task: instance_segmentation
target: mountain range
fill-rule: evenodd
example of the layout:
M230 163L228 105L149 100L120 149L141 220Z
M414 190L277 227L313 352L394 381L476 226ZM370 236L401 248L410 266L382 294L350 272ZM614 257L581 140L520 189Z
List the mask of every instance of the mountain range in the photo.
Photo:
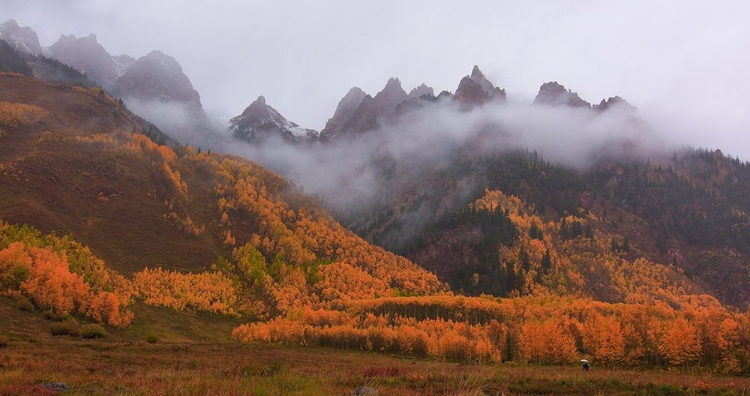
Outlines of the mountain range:
M554 80L541 85L533 103L518 103L474 66L451 94L421 84L407 92L394 76L373 96L354 86L346 93L321 132L305 128L287 119L260 96L218 133L213 130L198 95L176 59L155 50L140 58L110 55L94 37L63 36L49 48L40 47L36 33L10 20L0 26L0 242L0 306L13 304L40 316L95 322L122 329L133 323L135 305L204 312L250 321L235 328L231 336L240 341L282 342L438 357L447 359L567 363L588 355L612 365L706 365L730 374L749 371L750 276L750 164L714 150L670 146L639 116L638 109L617 95L593 104Z
M617 95L593 105L555 81L542 84L530 108L531 116L569 114L584 118L584 124L614 117L617 126L629 132L591 146L586 166L575 168L545 159L537 153L512 144L514 131L500 120L486 119L471 127L460 140L425 156L422 149L401 158L388 147L404 139L414 139L424 120L446 112L456 117L503 112L512 107L504 90L493 85L476 65L459 83L454 93L444 91L436 96L434 89L423 84L406 93L397 77L389 79L382 90L373 96L354 86L348 91L321 132L301 127L283 116L260 96L239 115L231 119L229 128L233 138L274 151L285 144L297 147L303 155L356 156L358 165L336 177L343 191L365 179L371 191L355 190L343 194L338 191L315 191L335 217L366 240L403 255L433 272L460 293L505 295L539 289L562 290L560 282L573 283L572 274L556 280L541 278L533 263L519 264L519 252L527 253L529 240L516 225L502 232L488 230L473 208L477 200L500 191L520 199L537 219L537 233L546 222L581 224L574 233L577 237L586 229L591 240L607 235L613 260L627 262L642 258L673 267L695 291L710 293L726 303L745 307L750 299L750 267L746 264L748 237L747 205L741 198L748 181L746 165L717 151L685 150L669 152L663 148L648 148L653 131L638 116L637 109ZM1 25L0 36L22 56L16 67L28 65L33 71L25 74L40 76L39 60L51 56L92 78L114 94L128 97L130 101L178 102L195 114L202 114L200 97L175 59L156 50L137 60L126 55L112 57L92 35L82 38L63 36L51 47L42 49L34 32L10 20ZM628 293L586 283L575 292L614 302ZM545 250L557 257L566 256L565 239L545 241ZM565 271L581 275L580 263L569 262ZM308 182L295 170L286 175L304 186ZM567 226L558 225L559 231L545 231L565 235ZM615 273L611 271L605 284L614 284ZM437 135L424 141L433 144L444 136ZM627 251L616 248L627 241Z

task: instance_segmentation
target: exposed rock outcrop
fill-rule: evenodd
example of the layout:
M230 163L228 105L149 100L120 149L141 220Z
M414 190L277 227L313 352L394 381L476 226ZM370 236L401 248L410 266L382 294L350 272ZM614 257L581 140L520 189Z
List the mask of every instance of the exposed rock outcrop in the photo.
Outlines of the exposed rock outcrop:
M470 108L476 106L484 104L490 101L495 101L506 102L506 94L504 90L494 86L485 76L475 64L471 74L462 78L455 93L455 98L457 102L466 108Z
M237 138L253 143L260 143L274 137L279 137L288 142L300 142L311 143L318 140L318 132L311 129L302 128L297 124L288 120L275 109L267 104L264 96L260 96L244 110L242 114L231 119L230 126L233 135Z
M188 105L195 110L202 109L200 96L193 86L190 80L184 73L176 59L159 51L152 51L131 64L123 75L116 80L113 89L114 93L126 99L135 99L145 101L177 102Z
M591 104L581 99L578 95L557 82L553 81L542 84L536 97L533 103L536 105L544 105L556 107L559 106L566 106L575 108L579 108L583 107L590 108Z
M72 34L67 36L63 35L58 41L49 48L55 58L62 62L74 67L84 73L98 84L108 89L112 87L118 77L117 67L115 62L112 57L101 44L99 44L95 35L91 33L89 36L78 38Z
M0 25L0 39L5 41L18 51L28 53L35 55L39 55L43 54L43 49L39 42L38 36L34 30L27 26L25 27L20 27L16 21L11 18Z
M333 116L329 119L320 134L320 139L322 142L326 142L336 138L343 130L344 126L352 119L357 109L367 95L364 91L357 87L353 87L349 91L339 102Z

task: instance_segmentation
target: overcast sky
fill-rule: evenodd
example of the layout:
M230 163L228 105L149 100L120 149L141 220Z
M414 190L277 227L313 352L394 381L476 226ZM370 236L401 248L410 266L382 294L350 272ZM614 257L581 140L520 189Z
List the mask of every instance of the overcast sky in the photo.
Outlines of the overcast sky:
M663 134L687 144L721 149L726 153L750 161L750 1L422 1L384 0L372 1L118 0L1 0L0 19L15 18L21 26L31 26L39 35L42 46L51 46L63 33L84 36L95 32L100 43L113 55L125 53L137 58L157 48L177 59L199 93L206 110L228 118L238 114L259 95L293 122L320 130L348 89L356 85L374 96L390 77L399 77L406 91L423 82L439 90L453 91L476 63L494 84L506 89L510 101L531 102L543 82L556 80L577 93L591 103L618 94L639 108L644 118Z

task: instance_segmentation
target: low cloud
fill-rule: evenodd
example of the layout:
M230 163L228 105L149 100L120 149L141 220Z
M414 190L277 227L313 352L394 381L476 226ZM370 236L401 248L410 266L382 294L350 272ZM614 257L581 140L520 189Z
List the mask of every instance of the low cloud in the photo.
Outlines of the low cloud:
M580 169L589 166L597 157L610 155L645 156L669 155L673 147L637 116L634 110L615 107L603 112L592 110L505 103L490 104L465 112L451 101L442 101L382 123L378 129L325 144L290 144L281 139L270 139L259 145L253 145L232 139L214 140L212 148L251 159L286 177L308 193L319 196L334 210L347 210L361 206L366 207L394 193L393 187L409 187L404 184L433 171L451 166L459 153L473 157L485 156L517 149L536 151L549 161ZM465 186L471 190L477 186Z
M225 126L214 118L206 115L203 110L190 105L175 101L143 100L131 97L122 99L127 107L136 114L151 122L178 142L196 147L211 148L220 148L229 145L228 141L230 137Z

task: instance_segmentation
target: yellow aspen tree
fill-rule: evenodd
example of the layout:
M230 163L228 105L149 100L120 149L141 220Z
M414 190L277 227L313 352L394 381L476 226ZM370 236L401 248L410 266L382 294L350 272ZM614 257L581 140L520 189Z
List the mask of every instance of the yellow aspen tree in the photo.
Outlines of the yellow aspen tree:
M684 318L680 317L670 323L666 323L663 328L658 346L659 353L663 355L671 365L685 365L696 361L700 358L701 352L701 341L698 335L697 329Z

